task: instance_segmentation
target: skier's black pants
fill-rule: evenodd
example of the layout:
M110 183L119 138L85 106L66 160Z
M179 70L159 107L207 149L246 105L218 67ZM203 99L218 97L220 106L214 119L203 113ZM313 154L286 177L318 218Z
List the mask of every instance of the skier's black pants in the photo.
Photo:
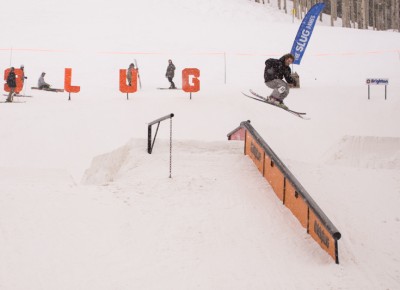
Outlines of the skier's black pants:
M168 77L168 80L171 84L171 88L175 88L175 85L172 79L174 79L172 77Z

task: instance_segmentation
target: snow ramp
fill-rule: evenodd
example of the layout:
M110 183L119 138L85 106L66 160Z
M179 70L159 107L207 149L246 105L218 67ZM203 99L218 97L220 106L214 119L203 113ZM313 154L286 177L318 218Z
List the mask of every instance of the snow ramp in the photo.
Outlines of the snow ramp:
M220 141L206 142L181 140L173 142L172 165L172 179L168 177L169 161L169 140L157 140L155 151L151 155L146 153L146 140L134 139L127 144L109 153L95 157L90 168L86 171L82 180L83 184L106 185L116 188L120 197L132 202L132 193L137 204L142 203L143 199L135 195L141 195L147 200L149 195L163 199L174 197L176 203L196 213L199 209L209 213L211 219L219 219L218 214L226 215L236 222L238 218L246 220L248 215L254 218L254 213L247 212L253 206L260 210L256 215L264 216L256 224L257 229L263 232L275 232L288 227L288 218L292 222L292 215L287 215L274 196L273 191L296 217L307 231L330 256L338 263L338 248L337 241L340 237L340 233L294 177L273 153L270 148L263 149L266 145L255 131L248 121L242 123L237 131L245 134L245 152L256 164L259 171L263 173L265 179L259 177L256 170L248 158L243 158L243 142ZM304 239L303 235L288 233L283 229L281 233L276 234L273 248L277 246L275 242L282 239ZM282 222L276 221L276 215L281 215ZM241 235L248 230L241 229L237 234ZM244 209L236 212L236 206ZM297 228L299 223L295 222L293 226ZM314 248L305 251L315 252ZM189 199L189 204L184 203Z

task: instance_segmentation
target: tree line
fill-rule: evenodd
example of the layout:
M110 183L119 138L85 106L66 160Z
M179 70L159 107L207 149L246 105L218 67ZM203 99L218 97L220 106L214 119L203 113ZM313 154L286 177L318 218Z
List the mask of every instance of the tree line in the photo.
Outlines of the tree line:
M341 18L343 27L363 29L388 30L400 31L400 0L292 0L293 11L288 11L287 0L276 0L277 5L279 9L283 10L287 13L292 13L297 19L302 19L311 7L317 3L325 3L324 13L330 16L331 25L334 26L336 21ZM275 0L255 0L255 2L264 4L269 3Z

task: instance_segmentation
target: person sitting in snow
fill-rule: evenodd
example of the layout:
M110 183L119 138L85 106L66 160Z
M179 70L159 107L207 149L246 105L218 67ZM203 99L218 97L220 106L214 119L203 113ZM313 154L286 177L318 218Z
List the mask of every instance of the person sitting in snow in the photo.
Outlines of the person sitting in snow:
M49 84L45 82L44 77L46 73L44 72L43 71L38 81L38 88L41 89L49 89L50 87L50 85Z
M265 61L264 79L266 85L273 90L271 94L268 98L268 101L285 109L289 109L282 101L288 96L289 92L289 87L288 83L292 84L296 87L296 80L291 77L291 73L290 64L292 64L294 60L294 55L290 54L286 54L279 59L275 59L271 58ZM282 79L285 78L286 82Z

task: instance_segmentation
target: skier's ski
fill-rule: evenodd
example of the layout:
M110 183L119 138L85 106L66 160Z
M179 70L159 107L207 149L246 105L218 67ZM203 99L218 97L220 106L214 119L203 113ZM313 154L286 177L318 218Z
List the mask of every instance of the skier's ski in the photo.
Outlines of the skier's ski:
M141 87L141 80L139 72L139 69L137 64L137 60L135 58L134 60L136 69L137 69L138 76L139 82L139 87L141 90L142 85Z
M288 111L293 112L294 112L301 115L305 115L306 113L301 112L297 112L289 109L285 109L268 101L268 99L266 97L262 96L261 95L257 93L252 90L249 90L251 94L265 101L266 102L271 103L269 104L274 105Z
M284 110L290 113L303 119L309 120L305 117L306 113L299 112L288 109L283 108L275 104L268 101L267 98L264 97L252 91L250 91L252 94L253 95L249 95L242 92L242 94L249 98L265 103L266 103Z
M29 95L16 94L14 93L13 97L34 97ZM3 96L8 96L8 94L3 94Z
M8 104L17 103L26 103L26 101L11 101L13 102L5 101L0 101L0 103L10 103Z
M64 92L64 89L48 88L39 89L38 87L31 87L31 89L40 90L52 92Z

